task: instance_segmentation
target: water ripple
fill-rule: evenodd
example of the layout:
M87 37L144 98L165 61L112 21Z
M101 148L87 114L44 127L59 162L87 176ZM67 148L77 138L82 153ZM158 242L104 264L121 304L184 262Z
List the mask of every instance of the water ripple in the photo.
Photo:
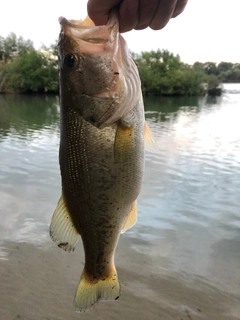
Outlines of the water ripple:
M240 99L236 93L232 94L229 90L223 97L212 100L207 98L171 99L146 99L146 118L155 136L158 147L158 153L146 153L146 170L142 191L138 200L138 224L123 236L131 238L134 250L147 254L151 257L162 256L169 261L168 267L180 272L214 279L214 267L218 268L222 283L234 283L234 276L230 277L226 275L226 262L231 263L231 271L239 270L240 255L236 248L239 242L240 226L240 132L239 127L240 111L239 107ZM11 97L6 99L7 109L0 109L0 156L1 166L0 179L1 183L0 196L1 201L0 214L1 219L0 230L0 240L9 240L42 243L48 240L48 228L51 217L61 192L58 159L59 131L59 108L55 96L46 100L25 98L21 101ZM0 247L0 259L7 259L8 253L4 247ZM229 260L223 259L226 253ZM230 242L234 245L231 250Z

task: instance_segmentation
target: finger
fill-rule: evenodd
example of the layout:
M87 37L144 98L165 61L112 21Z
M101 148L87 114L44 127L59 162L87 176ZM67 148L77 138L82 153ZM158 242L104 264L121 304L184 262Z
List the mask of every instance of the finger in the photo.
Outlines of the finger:
M159 30L163 28L167 24L170 19L171 18L176 6L177 2L177 0L161 0L158 5L157 11L156 12L149 26L150 26L151 29L155 30Z
M144 29L148 27L156 12L158 7L158 1L140 0L139 9L139 17L138 22L135 28L137 30L139 30Z
M172 18L175 18L176 17L183 12L187 4L188 0L178 0L177 5L176 3L175 9L172 15Z
M120 5L119 12L119 31L122 33L129 31L133 29L134 29L138 22L139 16L139 0L123 0Z
M112 8L116 7L122 0L89 0L87 4L87 8L89 17L92 19L96 26L97 25L106 25L109 19L109 14Z

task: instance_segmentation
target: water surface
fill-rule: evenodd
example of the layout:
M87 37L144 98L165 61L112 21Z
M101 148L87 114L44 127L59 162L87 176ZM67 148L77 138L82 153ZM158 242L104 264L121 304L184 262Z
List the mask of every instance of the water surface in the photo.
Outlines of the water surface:
M223 96L216 98L145 98L146 119L155 136L159 149L156 154L146 153L146 169L143 187L138 200L138 223L121 237L116 258L116 265L135 274L137 281L130 277L127 283L123 281L123 286L130 290L135 297L153 300L161 296L161 288L154 287L154 282L174 277L181 280L183 286L192 284L192 295L197 294L200 286L204 284L211 286L202 292L202 297L208 293L213 300L218 290L230 297L225 311L223 318L214 311L215 319L238 319L232 309L231 303L240 299L240 132L239 128L240 110L240 84L227 84ZM59 104L57 96L49 96L1 95L0 100L0 247L0 280L5 272L15 261L17 247L21 249L21 245L38 250L39 254L56 254L59 249L49 240L48 229L51 217L61 192L58 158L59 132ZM9 306L5 305L5 319L12 319L10 310L14 309L9 295ZM197 307L189 307L196 319L205 319ZM164 317L154 312L149 319L171 319L169 310ZM190 300L189 296L185 302L179 303L179 317ZM48 315L50 319L60 319L59 309ZM171 288L169 295L177 290L170 280L165 286ZM135 264L139 257L139 264L134 271L128 269ZM25 319L31 319L26 308L25 316L15 313ZM49 281L47 269L42 284ZM48 313L49 308L44 306L40 311ZM8 279L8 283L14 282L14 275ZM179 300L183 296L184 288L178 296ZM206 318L212 313L210 305ZM79 277L83 264L78 267ZM51 293L47 293L45 298L50 299ZM74 297L64 296L65 301ZM77 282L72 285L75 291ZM189 320L188 313L183 314ZM110 314L109 319L116 319ZM136 319L141 317L136 313Z

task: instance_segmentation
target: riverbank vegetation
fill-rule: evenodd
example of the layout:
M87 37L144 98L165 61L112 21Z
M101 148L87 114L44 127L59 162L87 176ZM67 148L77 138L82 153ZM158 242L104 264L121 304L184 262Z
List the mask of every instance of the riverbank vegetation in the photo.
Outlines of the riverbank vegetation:
M58 66L56 45L51 45L50 49L43 46L40 51L35 49L31 40L25 40L21 37L17 38L15 34L11 33L8 37L4 38L0 36L0 92L17 93L54 93L58 92L58 71L57 66Z
M167 50L156 50L158 51L143 52L140 54L132 53L134 60L138 67L142 85L142 90L144 95L179 96L186 96L203 95L207 93L215 95L221 94L221 82L240 82L240 64L235 64L227 62L222 62L218 64L211 62L202 63L196 61L192 66L182 62L179 55L175 55ZM57 46L55 43L48 48L43 46L39 51L35 49L31 40L25 40L21 37L17 37L13 32L5 38L0 36L0 93L58 93L58 73Z

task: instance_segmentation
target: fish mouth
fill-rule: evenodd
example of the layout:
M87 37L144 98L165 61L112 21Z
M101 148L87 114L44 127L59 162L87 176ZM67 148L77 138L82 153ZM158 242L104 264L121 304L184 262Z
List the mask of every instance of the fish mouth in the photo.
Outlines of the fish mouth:
M119 30L118 20L115 13L113 13L108 21L107 25L99 26L95 26L94 22L88 17L84 20L69 20L64 17L59 17L59 22L62 27L61 34L64 34L74 39L78 44L80 53L84 53L88 52L97 53L108 50L113 50L116 45L116 41L118 36L118 28Z
M125 78L122 69L120 41L118 17L116 12L112 12L107 24L102 26L96 26L88 16L85 20L69 20L63 17L58 18L61 25L61 30L59 42L60 52L63 52L62 56L65 56L67 50L77 56L78 62L76 66L76 72L82 74L80 82L82 86L77 89L82 90L81 95L81 102L85 101L88 106L83 112L85 119L98 127L109 124L107 120L120 108L120 104L126 99L125 90ZM92 104L92 108L88 107Z
M76 104L80 115L87 121L99 128L111 125L120 119L130 107L128 105L134 106L141 95L141 86L138 79L138 71L132 59L125 41L119 32L119 25L117 12L112 11L108 23L102 26L96 26L88 16L85 20L69 20L63 17L59 18L61 29L59 41L59 52L61 71L66 73L66 77L73 85ZM77 62L69 74L66 68L64 69L64 59L69 52L75 56Z
M107 87L103 90L96 91L92 96L98 98L109 98L115 96L119 89L119 58L117 52L118 52L119 34L119 25L117 15L117 13L113 11L110 16L108 23L102 26L95 26L94 22L88 17L84 20L69 20L63 17L59 17L59 22L62 26L59 44L65 42L64 40L65 36L71 39L73 39L76 45L74 51L78 52L82 55L88 56L89 55L102 57L102 65L99 68L103 74L105 73L109 78ZM111 62L111 67L109 67L109 62ZM106 65L104 69L104 62ZM95 63L99 63L99 59L98 61Z

